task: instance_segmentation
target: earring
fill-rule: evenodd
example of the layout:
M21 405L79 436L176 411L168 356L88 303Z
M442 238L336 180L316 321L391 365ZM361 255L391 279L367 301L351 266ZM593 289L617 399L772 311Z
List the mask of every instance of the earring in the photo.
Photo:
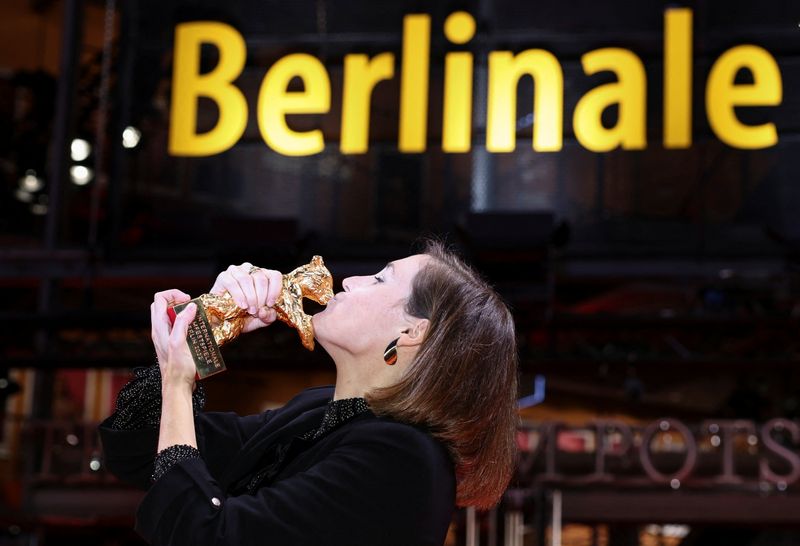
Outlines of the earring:
M383 357L387 365L394 365L397 360L397 352L396 345L399 339L398 338L390 342L385 351Z

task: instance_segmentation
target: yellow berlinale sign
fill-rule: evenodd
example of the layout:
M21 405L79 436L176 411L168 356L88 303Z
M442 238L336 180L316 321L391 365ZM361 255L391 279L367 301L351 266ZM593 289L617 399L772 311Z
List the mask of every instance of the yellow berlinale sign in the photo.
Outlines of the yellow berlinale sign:
M176 25L169 133L169 153L176 156L210 156L234 147L243 134L249 114L245 97L234 83L245 66L246 46L240 32L221 22L199 21ZM359 154L368 152L372 91L380 82L400 77L398 149L409 154L425 152L428 140L431 17L426 14L409 14L403 20L403 41L399 70L393 53L345 55L342 96L340 151L345 154ZM497 153L510 152L516 148L517 88L522 76L534 79L532 149L541 152L559 151L563 145L564 85L561 64L553 54L540 48L517 52L493 51L488 54L488 88L486 110L486 150ZM602 152L618 149L637 150L647 148L647 82L645 68L639 56L629 49L608 47L583 54L581 64L587 77L604 71L614 74L616 81L592 88L580 98L571 117L577 141L588 150ZM705 109L711 130L723 142L735 148L756 149L774 146L779 140L774 123L751 125L740 121L735 108L747 106L773 107L781 103L783 91L780 69L772 54L759 46L743 44L728 49L713 63L706 82ZM326 147L322 130L295 131L286 123L286 115L326 114L331 108L331 82L325 65L311 54L290 54L278 60L265 74L258 95L256 118L265 145L286 156L306 156L321 152ZM690 8L670 8L664 13L663 147L673 149L689 148L692 143L692 72L693 14ZM449 153L468 153L472 147L473 55L468 51L451 51L444 56L442 150ZM475 36L476 22L468 12L450 13L442 29L448 42L464 46ZM201 134L197 127L198 101L202 96L215 102L219 112L217 124ZM210 72L200 73L200 50L204 44L218 49L219 62ZM606 127L601 120L603 112L614 105L619 111L614 127ZM735 83L739 71L748 71L753 83ZM289 83L296 78L302 80L302 91L289 91Z

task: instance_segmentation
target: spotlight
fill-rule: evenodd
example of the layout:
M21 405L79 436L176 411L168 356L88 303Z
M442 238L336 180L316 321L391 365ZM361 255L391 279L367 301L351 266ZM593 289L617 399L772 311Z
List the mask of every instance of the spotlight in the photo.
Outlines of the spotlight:
M82 165L77 165L70 167L70 175L73 183L82 186L87 184L92 179L93 175L92 169Z
M35 215L41 216L47 214L47 205L39 203L35 203L31 205L31 212Z
M25 174L19 181L20 185L20 189L32 193L38 191L43 187L44 183L42 179L37 176L35 171L28 169Z
M73 161L82 161L86 159L90 155L91 151L91 146L87 140L77 138L73 140L71 144L71 157Z
M33 198L32 194L22 188L18 188L15 192L15 195L18 200L22 202L27 203L32 202Z
M122 134L122 141L123 147L130 149L137 146L141 138L141 132L136 128L132 126L127 126L124 130Z
M89 469L95 472L99 471L102 465L100 458L97 454L94 454L91 459L89 463Z

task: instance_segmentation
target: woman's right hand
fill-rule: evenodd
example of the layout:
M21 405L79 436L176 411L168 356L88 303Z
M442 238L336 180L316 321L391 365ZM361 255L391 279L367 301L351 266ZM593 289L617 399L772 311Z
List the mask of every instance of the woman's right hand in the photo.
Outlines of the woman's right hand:
M249 262L245 262L240 265L231 265L218 275L210 293L220 295L227 291L239 307L248 311L251 316L246 319L243 332L249 332L268 325L275 321L277 316L274 306L282 287L282 275L279 271L259 268L252 273L248 273L253 266Z

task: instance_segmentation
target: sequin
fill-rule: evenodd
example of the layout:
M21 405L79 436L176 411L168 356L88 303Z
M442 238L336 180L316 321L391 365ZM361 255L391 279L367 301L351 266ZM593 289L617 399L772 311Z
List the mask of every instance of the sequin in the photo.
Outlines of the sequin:
M156 428L160 425L161 407L161 377L159 363L146 367L138 367L133 370L134 377L120 390L116 400L115 411L110 427L119 430L133 430L145 428ZM364 398L357 397L329 401L319 425L297 437L308 442L315 441L354 417L370 409ZM200 457L200 452L194 447L184 444L180 444L167 447L156 454L154 460L154 468L151 478L152 483L162 476L175 464L185 459ZM248 491L253 492L265 478L274 476L280 468L288 451L288 444L275 445L267 458L269 462L251 478L247 486ZM192 395L193 411L195 417L203 410L206 398L202 382L197 382L195 390Z
M326 407L325 412L319 426L302 434L298 438L307 442L314 441L335 429L359 414L370 410L364 398L357 397L330 401ZM246 492L253 494L263 482L272 480L280 471L291 444L291 440L287 443L279 444L272 447L265 457L266 462L259 471L254 474L246 485Z
M200 453L198 449L188 444L176 444L163 449L158 452L154 460L154 469L151 476L151 482L155 482L169 470L173 466L184 459L200 458Z
M314 440L331 431L350 419L363 412L370 409L364 398L357 397L347 399L333 400L329 402L319 427L304 434L302 438L308 440Z
M116 399L115 412L111 425L111 429L124 430L133 430L147 428L156 428L160 425L161 407L161 377L159 363L146 367L138 367L133 370L134 377L121 389ZM206 398L205 392L202 382L197 382L196 387L192 395L193 412L196 417L204 407Z

